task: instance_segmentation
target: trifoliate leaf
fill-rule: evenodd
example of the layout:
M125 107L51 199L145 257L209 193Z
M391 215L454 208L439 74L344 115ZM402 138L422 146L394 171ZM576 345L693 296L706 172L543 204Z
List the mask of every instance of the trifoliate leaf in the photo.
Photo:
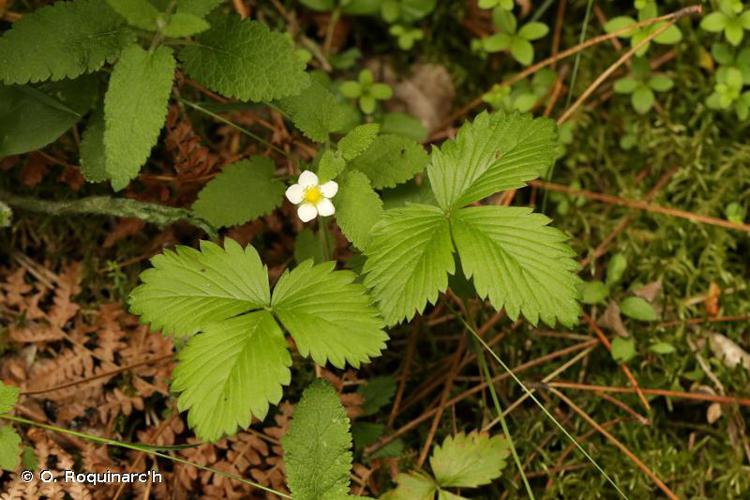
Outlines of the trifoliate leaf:
M95 77L87 75L74 80L63 80L59 82L49 82L32 86L0 86L0 157L18 154L39 149L53 142L80 120L94 104L97 98L97 83Z
M104 0L75 0L68 2L58 2L26 15L12 25L11 29L0 36L0 81L10 84L19 84L76 77L100 69L106 62L110 62L134 39L134 35L123 19Z
M130 295L130 307L132 312L140 315L143 322L150 323L153 329L180 336L191 335L209 326L250 310L262 308L270 303L270 295L267 272L256 250L249 245L244 249L232 239L226 239L223 248L211 242L201 241L201 251L180 245L173 251L168 250L152 259L153 268L145 271L140 275L142 282Z
M621 312L628 317L641 321L656 321L659 317L659 316L654 307L644 299L640 297L628 297L619 304Z
M539 176L551 166L557 154L557 128L552 120L544 118L533 118L529 115L497 113L482 113L472 122L461 127L455 140L445 141L439 150L434 150L428 172L432 187L440 206L445 210L465 205L504 190L523 187L526 182Z
M340 188L336 198L336 220L344 235L359 249L365 249L370 239L372 228L383 216L382 202L377 194L370 185L369 179L362 172L352 171L343 175L339 180Z
M312 78L310 85L297 95L284 98L277 102L278 106L288 115L293 123L304 135L317 142L321 143L327 141L330 133L340 130L346 121L346 105L338 102L334 94L329 91L323 84Z
M357 393L364 397L364 403L362 404L363 416L374 415L381 408L390 402L396 391L396 380L391 376L381 376L368 380L366 384L359 386Z
M381 221L373 227L371 238L366 250L367 259L364 270L366 274L365 283L377 301L387 325L392 325L404 319L409 320L417 313L422 311L428 302L435 304L439 293L448 287L448 274L454 274L455 268L449 222L441 211L435 206L415 204L386 211Z
M298 94L310 84L309 76L304 72L305 64L298 58L290 41L280 33L271 32L263 23L251 20L242 20L237 16L217 16L211 20L212 28L198 36L196 44L188 45L180 52L179 56L188 75L213 90L227 97L237 98L244 101L268 101Z
M611 344L611 355L614 360L620 362L626 362L632 359L636 354L635 344L633 339L620 337L616 337Z
M18 466L20 459L20 454L21 438L11 426L4 426L0 426L0 469L10 471L14 471Z
M105 128L104 111L102 106L90 115L86 128L83 133L79 151L80 157L81 171L88 182L101 182L109 179L109 175L106 170L106 163L104 143L104 132Z
M181 411L188 410L188 424L202 440L214 441L225 435L234 434L238 428L247 428L253 417L264 420L270 404L277 404L282 396L282 385L289 385L291 360L283 333L269 311L261 310L232 318L207 326L204 332L192 337L185 348L179 354L177 366L174 371L172 389L179 394L179 407Z
M580 280L575 273L578 267L573 257L574 253L565 242L568 238L560 231L547 225L551 220L540 214L533 214L530 208L516 207L482 206L464 208L457 211L451 216L451 228L463 270L467 278L472 278L477 292L481 297L488 297L493 306L499 309L505 307L508 316L515 321L521 312L530 323L535 324L540 320L553 327L556 317L564 326L576 323L580 309L577 300Z
M388 338L376 309L371 304L364 286L354 282L356 275L349 271L334 271L335 263L331 262L315 265L310 261L306 261L290 272L284 273L275 287L271 304L275 314L294 339L301 356L311 356L316 363L323 365L329 360L334 367L343 368L346 362L355 367L380 354Z
M380 128L379 124L370 123L370 124L359 125L347 133L337 144L338 150L345 160L352 160L357 157L371 145L375 139L378 133Z
M350 423L339 397L335 390L327 383L321 380L316 380L304 392L302 398L295 408L289 431L282 439L282 444L289 488L295 500L319 500L331 498L345 498L349 495L350 473L352 463Z
M130 25L144 30L155 31L157 28L157 20L159 17L159 11L147 0L105 0L119 15L125 18Z
M115 190L123 189L137 174L149 156L152 148L156 143L166 118L168 101L174 76L176 63L170 48L162 46L151 52L146 51L137 45L132 45L124 50L112 73L104 104L105 122L104 140L105 150L105 166Z
M421 145L406 137L394 135L382 135L377 137L367 149L350 163L350 168L358 170L370 178L373 188L378 189L395 186L412 178L418 173L423 171L429 160L428 156Z
M216 227L239 225L253 219L269 213L281 204L285 188L283 183L274 178L275 165L269 158L256 156L246 160L240 161L224 167L221 173L207 184L199 194L197 200L191 208L200 216Z
M7 413L11 411L17 402L20 390L18 387L2 384L4 383L0 382L0 414Z
M442 487L475 487L491 483L496 478L500 476L510 452L508 441L504 437L498 436L489 437L488 435L473 432L467 435L462 433L447 437L440 446L436 446L430 459L430 464L438 484Z
M437 486L434 481L429 475L416 471L408 473L401 473L397 476L396 481L398 485L396 489L390 491L381 497L381 500L434 500L437 490Z

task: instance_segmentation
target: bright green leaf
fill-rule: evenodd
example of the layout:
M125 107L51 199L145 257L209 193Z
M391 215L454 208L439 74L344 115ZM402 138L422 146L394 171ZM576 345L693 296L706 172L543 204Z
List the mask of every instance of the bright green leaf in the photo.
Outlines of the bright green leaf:
M521 28L518 32L518 36L527 40L532 41L539 39L547 35L549 31L549 27L545 24L540 22L530 22L521 27Z
M418 173L423 171L429 160L428 156L421 145L406 137L394 135L382 135L375 138L371 146L350 163L350 168L357 170L365 174L371 181L373 188L378 189L395 186L412 178Z
M656 321L659 317L656 311L652 305L644 299L640 297L633 296L625 299L619 304L621 312L628 317L641 321Z
M11 426L5 425L0 426L0 469L6 470L12 472L17 468L20 460L20 454L21 438Z
M239 225L256 218L269 213L282 203L285 185L274 177L275 165L271 159L255 155L248 160L240 161L224 167L220 174L210 181L200 192L192 208L198 215L216 227Z
M169 20L163 30L164 35L175 38L185 37L206 31L210 28L210 24L197 15L181 12L175 12L169 16Z
M524 207L483 206L464 208L457 211L451 216L451 228L463 271L467 278L472 278L477 292L481 297L489 297L490 302L498 309L505 307L508 316L515 321L521 312L530 323L536 324L540 318L545 323L553 327L556 318L563 324L569 326L576 323L580 310L577 300L580 281L575 272L578 268L573 252L565 242L568 238L560 231L547 225L551 221L543 215L532 213L532 209Z
M116 12L127 20L130 25L144 30L153 31L157 30L157 20L160 13L148 0L105 0Z
M510 49L511 55L520 63L526 66L530 65L534 59L534 49L532 44L527 40L520 37L514 37L511 42Z
M340 180L340 187L336 199L336 220L344 235L358 248L362 250L367 247L373 226L382 218L383 214L382 202L376 192L372 189L369 179L359 171L352 171L345 174Z
M135 38L123 19L104 0L75 0L68 2L58 2L25 15L0 37L0 81L10 84L19 84L76 77L100 69L105 63L114 60L123 48Z
M380 354L388 338L376 309L370 303L370 299L362 285L354 282L356 275L349 271L334 271L335 263L331 262L315 265L310 261L306 261L293 270L282 275L275 287L271 304L273 311L295 340L298 350L302 356L311 356L316 363L323 365L329 361L334 367L343 368L346 362L355 367Z
M672 353L676 351L675 347L671 344L666 342L657 342L649 346L649 350L657 354L668 354Z
M366 149L370 147L379 132L380 126L379 124L370 123L370 124L359 125L347 133L338 143L338 150L345 160L352 160L362 154Z
M581 283L581 302L585 304L598 304L603 303L605 299L609 296L609 289L604 283L598 280Z
M322 84L313 78L310 84L298 95L287 97L278 101L278 105L290 118L296 127L302 131L304 135L317 142L327 142L330 133L340 130L345 119L345 113L335 96Z
M611 286L619 282L622 278L627 267L627 259L623 254L617 253L610 258L607 269L606 283Z
M723 30L727 24L729 19L724 13L716 11L718 12L713 12L704 17L701 21L700 26L702 29L711 32L719 32Z
M534 119L529 115L497 113L482 113L472 122L461 127L456 138L443 143L439 149L433 150L431 163L428 168L429 177L436 197L441 207L446 210L480 200L499 191L523 187L528 181L538 177L552 165L557 153L557 127L553 121L545 118Z
M421 472L415 471L408 473L401 473L397 476L396 481L398 485L396 489L390 491L383 496L380 500L434 500L435 493L437 492L437 486L431 477Z
M415 204L386 211L381 221L373 228L371 238L366 250L367 259L364 270L366 274L365 283L377 301L387 325L392 325L404 319L408 320L423 310L427 303L436 303L439 293L448 287L448 274L454 274L455 268L449 223L440 210L432 206Z
M305 390L300 401L296 406L288 433L282 439L282 444L289 488L295 500L315 500L347 498L349 493L349 477L353 459L351 451L352 442L349 420L337 393L329 384L321 380L316 380Z
M202 440L214 441L225 435L234 434L238 428L248 428L253 417L264 420L270 404L277 404L282 396L282 386L290 383L290 367L292 362L283 333L269 311L260 310L208 325L204 332L192 337L185 348L179 353L177 366L173 374L172 390L180 394L178 402L181 411L188 410L188 424Z
M321 183L322 183L335 178L346 168L346 161L338 154L327 148L320 157L317 174Z
M655 91L660 92L664 92L669 90L673 87L674 83L672 79L664 75L657 75L649 79L648 83L649 87Z
M201 252L182 245L154 257L151 261L153 267L140 274L142 283L130 294L130 307L132 312L141 316L141 320L151 324L152 329L179 336L191 335L209 326L250 310L262 308L270 304L270 294L267 273L256 250L249 244L244 250L235 240L225 239L224 248L210 242L201 241Z
M640 85L631 95L631 102L635 111L641 114L647 113L653 105L655 98L653 91L648 87L644 85Z
M615 81L614 87L614 91L618 93L625 94L629 94L633 92L637 87L639 85L638 81L632 78L625 77Z
M19 396L20 390L18 387L2 384L4 383L0 382L0 414L9 413L13 408L17 402Z
M461 433L446 438L440 446L436 446L430 459L430 464L438 484L442 487L468 487L472 488L490 483L499 476L506 465L506 460L510 454L509 442L504 437L498 436L489 437L488 435L477 432L473 432L468 435Z
M621 16L610 19L605 25L604 28L607 33L612 33L620 30L632 25L636 23L636 22L633 18L625 16ZM626 31L618 36L625 38L632 36L633 31Z
M629 338L615 337L611 344L611 354L613 359L618 362L625 363L632 359L636 354L635 344L633 340Z
M305 65L297 56L291 43L283 34L272 32L263 23L247 19L242 21L238 16L222 16L212 19L212 28L198 36L196 44L189 45L182 49L179 56L188 75L220 94L246 101L269 101L298 94L310 84L309 76L304 71Z
M152 52L145 51L139 45L132 45L123 51L121 58L114 67L104 102L105 128L104 135L105 157L105 167L115 190L123 189L138 173L141 167L150 155L151 150L156 143L166 118L168 100L170 95L176 63L171 50L163 45Z

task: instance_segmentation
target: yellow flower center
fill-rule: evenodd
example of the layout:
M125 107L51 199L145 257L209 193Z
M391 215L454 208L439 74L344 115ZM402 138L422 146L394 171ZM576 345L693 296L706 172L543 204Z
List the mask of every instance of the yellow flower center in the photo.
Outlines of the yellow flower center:
M309 203L316 204L323 199L323 195L321 191L318 186L313 186L306 189L304 195L304 200Z

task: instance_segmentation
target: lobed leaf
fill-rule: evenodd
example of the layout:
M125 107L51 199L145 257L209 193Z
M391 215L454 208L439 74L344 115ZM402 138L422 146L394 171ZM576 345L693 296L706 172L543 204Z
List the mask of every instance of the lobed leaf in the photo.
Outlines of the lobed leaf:
M506 465L506 460L510 453L509 443L504 437L498 436L491 437L483 433L473 432L468 435L461 433L446 438L440 446L436 446L430 459L430 464L438 484L442 487L476 487L490 483L499 476Z

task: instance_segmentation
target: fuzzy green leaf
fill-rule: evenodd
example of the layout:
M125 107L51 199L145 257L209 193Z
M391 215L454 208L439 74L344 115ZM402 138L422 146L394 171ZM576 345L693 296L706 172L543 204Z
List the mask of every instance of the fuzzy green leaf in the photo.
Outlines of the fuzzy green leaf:
M352 160L361 154L373 143L380 129L380 125L375 123L368 123L370 124L359 125L347 133L338 143L338 150L345 160Z
M159 11L147 0L105 0L116 12L127 20L129 24L136 27L144 30L155 31L157 28L157 20L159 17Z
M376 309L372 305L364 287L354 281L357 275L348 271L334 271L335 263L331 262L315 265L310 261L306 261L290 272L285 272L276 284L271 304L274 312L284 326L291 334L301 355L311 356L316 363L323 365L329 361L338 368L343 368L346 362L355 367L380 354L388 337Z
M334 94L329 91L324 85L313 78L309 86L298 95L282 98L277 104L290 118L294 125L302 131L304 135L317 142L322 143L328 140L330 133L340 130L346 118L343 104L338 102Z
M174 76L176 63L170 48L162 46L151 52L146 51L137 45L132 45L124 50L112 73L104 104L105 124L104 138L105 152L105 167L115 190L123 189L138 173L141 167L150 155L151 150L156 143L166 118L168 101Z
M463 208L454 213L451 219L451 228L463 270L467 278L472 278L477 292L482 297L488 297L493 306L499 309L505 307L508 316L515 321L521 312L530 323L535 324L540 320L553 327L556 318L563 324L569 326L576 323L580 310L577 300L580 281L575 272L578 266L573 257L574 253L565 242L568 238L560 231L547 225L551 220L540 214L534 214L530 208L516 207L482 206Z
M289 488L295 500L315 500L347 498L349 494L349 476L352 465L350 423L339 397L335 390L326 382L319 380L312 383L304 392L300 401L295 408L289 431L282 439L283 449Z
M0 86L0 157L23 153L41 148L51 143L77 123L94 104L97 97L97 83L95 77L87 75L74 80L64 80L57 82L49 82L32 86Z
M21 438L11 426L4 425L0 427L0 468L9 471L14 471L18 466L20 459L20 454Z
M433 151L431 163L428 168L429 177L438 202L443 209L448 210L477 201L500 191L523 187L526 182L539 176L553 164L557 153L557 128L552 120L544 118L533 118L529 115L499 113L482 113L473 122L462 126L456 139L444 142L440 149Z
M285 187L283 183L274 178L275 165L272 160L265 157L256 156L224 167L221 173L207 184L201 191L192 207L196 213L216 227L239 225L253 219L269 213L281 204Z
M440 446L435 448L430 459L430 464L438 484L442 487L475 487L491 483L493 479L498 477L506 465L506 460L510 453L509 443L504 437L498 436L489 437L488 435L473 432L467 435L462 433L447 437Z
M10 84L19 84L76 77L99 69L107 62L111 62L135 37L124 21L104 0L75 0L68 2L58 2L26 15L14 24L0 39L0 81Z
M177 12L180 12L194 15L200 17L205 17L225 0L177 0Z
M336 221L344 234L358 249L365 249L370 239L370 235L373 227L383 216L382 200L371 187L369 179L362 172L353 171L345 174L340 178L340 188L336 198Z
M232 239L226 239L223 248L213 243L201 241L201 251L179 245L174 251L168 250L150 260L154 267L143 272L140 276L143 283L132 292L130 298L131 311L141 316L142 321L150 323L153 329L181 336L191 335L209 326L250 310L262 308L270 303L270 294L267 273L256 250L249 245L244 249Z
M350 163L350 168L358 170L368 176L371 181L373 188L378 189L395 186L412 178L418 173L423 171L429 160L428 156L421 145L413 140L406 137L395 135L382 135L377 137L367 149Z
M270 403L277 404L282 396L282 386L290 383L290 367L292 362L283 333L269 311L261 310L208 325L204 332L191 338L186 347L180 352L177 366L174 371L172 389L179 394L179 407L181 411L188 410L188 423L202 440L214 441L225 435L231 435L239 428L248 428L253 417L264 420Z
M104 142L104 135L105 125L103 108L95 110L90 116L85 130L84 130L79 150L81 171L88 182L100 182L108 180L110 177L106 170L106 164Z
M212 28L198 36L196 44L187 46L178 54L188 75L220 94L245 101L268 101L298 94L309 85L309 77L304 71L305 65L297 56L291 43L284 35L270 31L263 23L251 20L242 20L236 16L222 16L211 19Z
M2 384L4 383L0 382L0 414L7 413L11 411L17 402L20 390L18 387Z
M163 30L164 35L175 38L190 36L207 30L211 27L205 20L198 16L192 14L181 12L176 12L169 16L169 20Z
M448 274L454 274L455 268L449 222L437 207L426 205L415 204L386 211L381 221L373 227L371 238L366 250L367 259L364 270L366 274L365 283L373 292L387 325L392 325L404 319L409 320L417 313L422 311L428 302L435 304L439 293L448 287Z

